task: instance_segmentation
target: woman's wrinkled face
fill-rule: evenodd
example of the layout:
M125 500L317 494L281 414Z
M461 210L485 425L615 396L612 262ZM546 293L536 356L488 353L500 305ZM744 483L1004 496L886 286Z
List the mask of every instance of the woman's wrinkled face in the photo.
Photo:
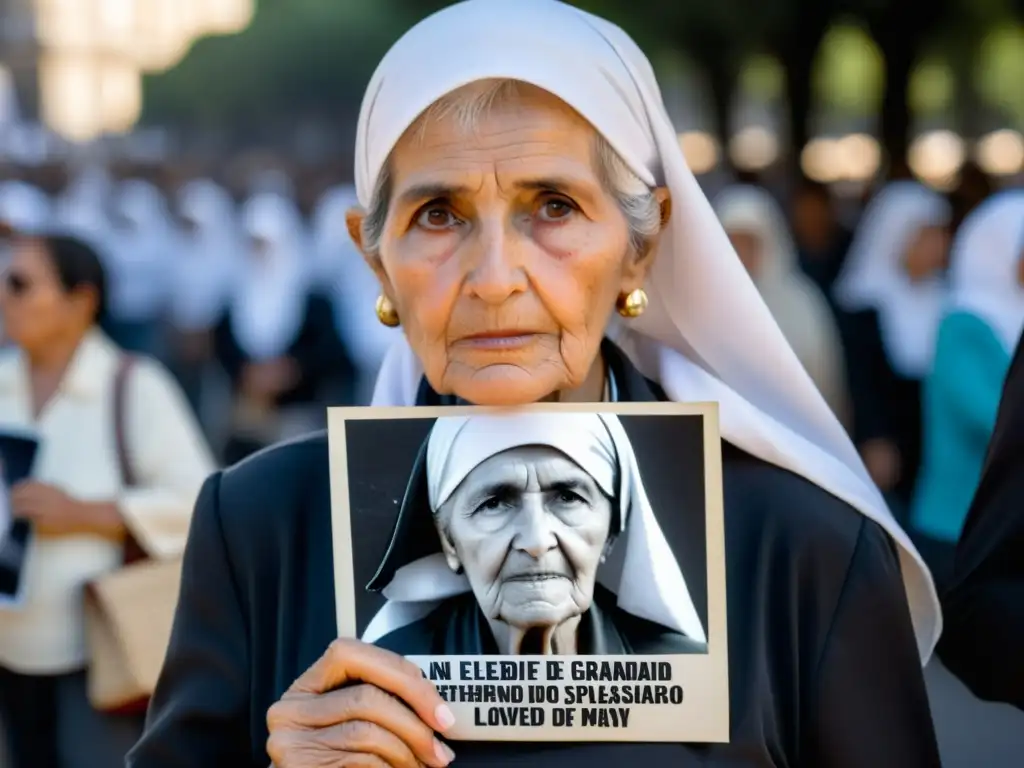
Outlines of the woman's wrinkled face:
M587 379L618 296L642 286L651 258L631 253L627 220L603 183L595 162L595 134L591 126L557 98L524 85L522 95L493 105L470 132L462 128L456 117L438 116L413 127L394 149L389 163L393 188L379 254L369 259L399 315L408 339L435 391L455 394L476 404L515 404L539 401L561 390L577 388Z
M552 448L531 446L505 451L480 464L468 475L437 515L440 539L451 569L463 568L484 616L518 628L553 627L588 610L592 602L598 567L608 542L613 503L586 472L560 452Z
M914 237L904 256L903 264L906 273L912 281L921 281L945 269L948 261L950 239L948 231L945 227L933 226L923 227Z
M752 230L735 228L727 231L728 236L741 262L752 278L756 279L760 272L763 244L759 235Z
M84 290L65 292L44 245L40 241L27 240L16 243L10 264L3 276L1 302L5 336L22 348L28 350L42 349L52 340L67 335L70 328L78 328L91 312L92 297Z

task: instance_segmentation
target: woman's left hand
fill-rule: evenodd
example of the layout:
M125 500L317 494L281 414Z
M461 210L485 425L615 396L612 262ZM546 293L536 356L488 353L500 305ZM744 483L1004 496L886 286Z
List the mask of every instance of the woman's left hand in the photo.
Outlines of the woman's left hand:
M11 492L12 513L16 517L31 521L37 534L44 536L64 536L68 535L102 533L110 526L106 518L105 505L90 504L73 499L57 487L28 479L16 485Z

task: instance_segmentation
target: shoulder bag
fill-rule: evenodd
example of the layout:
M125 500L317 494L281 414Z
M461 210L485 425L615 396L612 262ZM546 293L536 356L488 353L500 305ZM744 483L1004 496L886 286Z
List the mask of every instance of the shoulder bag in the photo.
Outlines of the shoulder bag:
M129 531L125 541L123 567L93 580L85 588L85 632L89 655L88 694L92 706L103 712L130 714L144 712L157 682L169 642L180 585L181 559L157 560L149 558ZM126 437L125 405L127 383L135 360L126 354L119 362L113 389L114 434L123 487L129 488L137 485Z

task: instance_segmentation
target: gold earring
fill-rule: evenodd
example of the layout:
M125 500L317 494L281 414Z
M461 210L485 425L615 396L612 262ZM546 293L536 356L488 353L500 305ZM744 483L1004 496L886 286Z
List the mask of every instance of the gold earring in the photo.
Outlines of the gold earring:
M392 328L400 326L400 319L397 311L391 301L385 295L381 294L377 299L375 309L378 320L384 325Z
M622 317L631 319L636 318L643 314L648 306L649 301L648 296L642 288L638 288L626 294L621 294L618 300L616 308L618 312Z

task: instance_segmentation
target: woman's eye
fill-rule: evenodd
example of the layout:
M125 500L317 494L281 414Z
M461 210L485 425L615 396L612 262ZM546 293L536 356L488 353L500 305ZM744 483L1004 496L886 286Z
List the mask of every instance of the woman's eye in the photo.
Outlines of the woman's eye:
M569 217L575 208L566 200L555 198L544 201L540 209L541 218L546 221L559 221Z
M492 497L480 504L476 509L474 513L491 513L491 514L502 511L508 506L507 500L500 497Z
M458 220L451 211L446 208L437 206L424 209L417 218L417 225L425 229L432 230L441 230L449 228L458 223Z
M558 502L565 505L586 504L585 500L578 494L571 491L560 491L557 496Z

